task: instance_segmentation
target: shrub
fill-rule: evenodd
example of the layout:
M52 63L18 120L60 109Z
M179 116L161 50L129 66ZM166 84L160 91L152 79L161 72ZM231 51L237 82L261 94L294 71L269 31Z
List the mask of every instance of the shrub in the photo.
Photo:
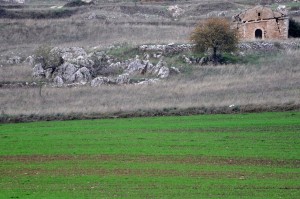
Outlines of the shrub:
M35 56L35 63L40 63L42 64L44 69L51 68L55 69L57 67L63 63L63 60L59 53L56 51L52 50L52 47L48 45L43 45L41 46L40 46L36 49L34 54Z

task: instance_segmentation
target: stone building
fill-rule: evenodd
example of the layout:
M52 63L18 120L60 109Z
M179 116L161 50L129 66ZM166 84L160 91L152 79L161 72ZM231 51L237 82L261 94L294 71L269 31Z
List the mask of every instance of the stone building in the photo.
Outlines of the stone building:
M284 9L278 9L274 11L270 8L263 6L256 6L256 7L246 10L235 16L234 15L234 20L235 28L237 28L240 39L244 40L261 39L287 39L288 37L289 19L287 13Z

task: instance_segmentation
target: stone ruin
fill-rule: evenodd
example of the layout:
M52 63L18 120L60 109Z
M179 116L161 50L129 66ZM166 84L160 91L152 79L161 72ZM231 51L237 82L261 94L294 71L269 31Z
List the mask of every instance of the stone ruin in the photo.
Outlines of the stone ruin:
M263 39L288 39L289 18L287 12L284 8L278 8L275 12L270 8L263 6L257 6L247 10L240 13L234 17L234 21L235 27L238 31L238 36L239 34L240 39L244 40Z

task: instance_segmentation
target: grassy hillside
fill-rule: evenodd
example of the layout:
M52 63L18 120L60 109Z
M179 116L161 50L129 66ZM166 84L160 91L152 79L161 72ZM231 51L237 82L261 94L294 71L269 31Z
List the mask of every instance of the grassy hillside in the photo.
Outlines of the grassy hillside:
M299 124L300 112L279 113L248 114L236 115L214 115L182 117L165 117L130 119L121 119L57 122L44 122L20 124L6 124L0 126L0 198L93 198L97 197L106 198L218 198L298 198L300 192L299 177L300 128Z
M172 77L157 84L149 85L135 85L90 87L89 86L54 88L50 86L43 86L41 90L39 86L27 86L25 82L30 82L31 66L8 66L0 68L0 78L9 83L17 80L19 83L24 85L19 87L15 84L11 87L3 87L0 91L1 100L0 103L0 116L5 117L12 115L26 115L30 117L31 114L42 115L52 115L67 114L71 115L92 113L98 115L113 113L139 112L141 113L149 111L175 109L184 109L194 107L214 108L219 107L228 107L233 104L238 109L242 106L253 105L260 109L273 111L272 107L277 105L286 106L294 105L296 106L300 104L300 86L299 77L300 67L299 62L300 56L300 50L289 51L276 54L254 55L247 57L249 64L243 64L211 66L187 65L175 65L179 63L170 66L178 66L182 73Z

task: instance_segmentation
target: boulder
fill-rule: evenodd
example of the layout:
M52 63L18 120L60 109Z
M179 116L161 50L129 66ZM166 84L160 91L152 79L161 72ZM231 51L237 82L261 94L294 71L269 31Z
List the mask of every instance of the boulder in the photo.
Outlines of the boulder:
M64 83L63 79L61 77L57 76L53 79L53 84L58 87L62 87Z
M35 59L33 55L32 56L28 56L25 60L24 62L29 64L32 65L34 64L34 61Z
M145 68L145 64L142 63L140 59L139 60L137 56L136 59L129 64L126 70L126 72L130 74L143 70Z
M153 75L158 75L159 72L162 67L166 65L166 63L161 59L149 72Z
M175 67L171 67L170 69L169 67L170 75L174 75L173 74L175 75L180 73L180 70L179 69Z
M157 78L153 79L149 79L144 81L142 81L138 83L135 84L137 85L148 85L157 83L161 80Z
M129 83L130 78L129 80L129 74L127 73L126 73L119 75L116 79L116 83L119 84L125 84Z
M103 68L102 69L100 72L100 73L110 75L118 74L122 71L123 71L124 66L123 65L121 62L116 62L118 63L112 63L108 66Z
M110 79L106 77L101 76L99 77L94 78L91 82L91 86L94 87L100 86L105 84L109 84L111 80Z
M88 82L89 80L90 82L91 76L89 69L85 67L83 67L79 69L75 74L75 82L76 82L84 84Z
M75 72L77 71L78 65L77 67L74 65L70 63L67 62L62 65L58 67L58 75L61 76L66 83L73 83L75 80Z
M160 78L167 78L169 76L170 72L169 68L164 66L160 68L158 74L156 75Z
M183 55L184 62L190 64L192 64L192 62L189 57L188 57L185 55Z
M208 58L206 57L202 57L199 62L200 65L203 65L207 63L208 62Z
M43 68L41 63L37 64L36 64L33 69L33 74L32 72L33 77L37 78L41 78L45 76L45 72Z
M77 57L76 60L76 64L81 67L92 67L94 64L94 62L86 57L85 57L81 55Z
M46 79L50 79L52 77L53 69L51 68L46 69L44 70L45 76Z

